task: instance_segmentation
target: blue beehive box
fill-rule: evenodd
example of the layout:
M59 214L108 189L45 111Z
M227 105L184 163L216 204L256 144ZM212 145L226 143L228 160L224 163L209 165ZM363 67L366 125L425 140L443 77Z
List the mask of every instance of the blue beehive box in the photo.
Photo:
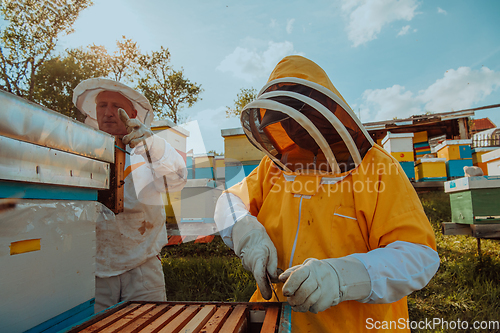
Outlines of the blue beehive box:
M399 162L405 173L410 180L414 180L415 178L415 173L414 162L412 161L408 161L406 162Z
M472 159L462 159L458 160L450 160L446 161L447 172L448 178L451 178L464 177L464 167L467 166L473 166L473 164Z

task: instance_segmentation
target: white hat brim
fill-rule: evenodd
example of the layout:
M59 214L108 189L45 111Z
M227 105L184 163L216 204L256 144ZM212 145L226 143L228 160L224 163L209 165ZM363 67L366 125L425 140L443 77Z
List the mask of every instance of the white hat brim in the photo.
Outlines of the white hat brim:
M98 126L96 112L96 104L95 100L98 94L103 91L112 91L120 93L132 102L133 105L137 112L137 118L149 128L154 117L151 105L144 95L129 87L120 82L104 78L92 78L83 81L77 85L73 92L73 102L77 109L87 116L85 123L98 129Z

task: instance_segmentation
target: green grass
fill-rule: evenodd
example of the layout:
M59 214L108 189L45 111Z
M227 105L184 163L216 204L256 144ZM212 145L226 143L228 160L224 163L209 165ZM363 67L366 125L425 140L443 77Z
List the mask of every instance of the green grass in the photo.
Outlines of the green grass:
M410 321L422 321L438 318L449 321L461 320L470 322L500 320L500 242L491 240L481 240L482 257L478 256L476 238L464 236L443 236L441 232L441 222L451 222L451 215L448 195L442 192L430 192L419 195L426 213L435 232L438 252L441 259L441 265L435 276L425 288L410 295L408 301ZM255 290L255 283L252 275L242 268L240 261L222 241L220 237L216 237L213 242L206 244L194 244L193 242L165 248L162 253L167 290L167 298L171 301L228 301L247 302ZM460 330L447 330L451 332L460 332ZM431 332L441 332L439 329Z
M500 320L500 242L493 240L481 240L482 257L478 256L477 240L473 237L463 236L443 236L441 230L441 222L451 222L451 214L448 195L442 192L431 192L420 195L423 206L435 232L438 252L441 260L440 268L434 277L425 288L410 295L408 301L410 320L417 321L434 318L441 318L448 321L455 321L459 319L470 323L478 321Z
M254 277L242 267L241 262L230 248L225 245L220 237L215 237L212 242L204 244L186 243L176 246L165 247L162 252L162 260L167 290L167 300L172 301L212 301L235 302L247 302L256 289Z

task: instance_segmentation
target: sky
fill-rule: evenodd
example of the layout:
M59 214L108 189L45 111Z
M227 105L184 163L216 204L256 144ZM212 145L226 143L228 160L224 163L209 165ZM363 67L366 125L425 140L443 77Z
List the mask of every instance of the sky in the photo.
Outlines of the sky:
M57 46L61 49L91 45L105 45L109 52L115 50L117 40L124 36L137 42L142 52L158 51L161 46L169 48L174 69L183 68L186 78L201 85L204 90L200 96L203 99L181 113L191 122L185 126L192 134L186 145L197 154L212 150L222 153L224 146L221 129L240 127L239 118L226 118L225 107L232 106L241 88L254 88L258 91L264 86L272 70L283 57L294 54L302 55L321 66L362 122L380 121L426 113L454 111L500 103L500 0L473 1L467 0L442 1L386 0L237 1L187 0L94 0L94 5L82 11L74 26L74 33L60 38ZM500 127L500 108L477 112L475 118L488 117Z

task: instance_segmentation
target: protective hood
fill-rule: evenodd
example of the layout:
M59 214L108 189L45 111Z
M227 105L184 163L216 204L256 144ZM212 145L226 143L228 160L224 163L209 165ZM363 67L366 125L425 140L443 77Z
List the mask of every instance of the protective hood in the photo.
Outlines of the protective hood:
M83 81L77 85L73 92L73 104L86 116L85 123L95 128L98 128L96 113L96 104L95 100L98 94L103 91L111 91L118 92L131 101L137 113L137 119L138 119L147 126L150 127L153 117L153 113L151 105L145 96L120 82L104 78L92 78Z
M290 172L304 172L311 170L332 173L341 173L351 170L359 165L367 152L374 143L366 130L329 79L325 72L315 63L301 56L289 56L280 61L271 74L267 84L262 88L255 100L245 106L241 115L242 126L247 137L253 145L268 155L282 170Z

